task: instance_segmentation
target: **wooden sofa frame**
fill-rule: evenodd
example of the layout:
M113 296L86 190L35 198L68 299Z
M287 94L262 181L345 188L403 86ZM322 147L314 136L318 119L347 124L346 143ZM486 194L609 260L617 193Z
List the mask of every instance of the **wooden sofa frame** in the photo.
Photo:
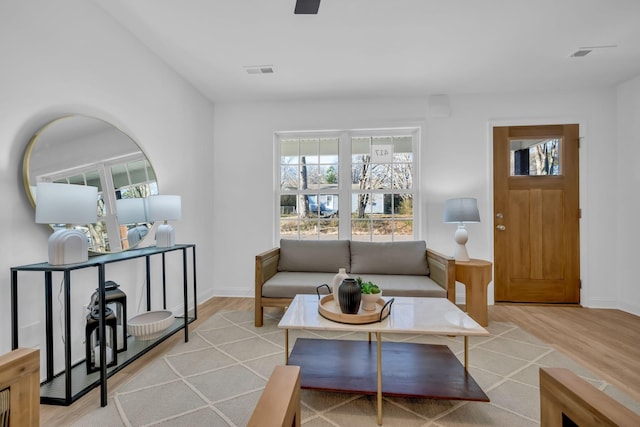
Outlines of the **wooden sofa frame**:
M32 427L39 427L40 393L40 355L38 349L19 348L0 357L0 390L9 389L9 426Z
M276 247L255 256L255 300L254 304L255 312L255 326L260 328L263 324L264 307L280 307L285 308L289 306L293 298L268 298L262 296L262 288L265 282L275 275L277 271L280 252L280 248ZM455 259L427 248L426 253L430 273L429 277L436 282L446 290L448 299L455 304Z
M616 426L623 427L640 426L640 416L621 404L569 370L564 368L541 368L539 374L540 378L540 423L542 427L559 427L576 425L581 426Z
M249 427L300 427L301 421L301 380L300 367L292 365L278 365L274 369L264 389L247 425Z

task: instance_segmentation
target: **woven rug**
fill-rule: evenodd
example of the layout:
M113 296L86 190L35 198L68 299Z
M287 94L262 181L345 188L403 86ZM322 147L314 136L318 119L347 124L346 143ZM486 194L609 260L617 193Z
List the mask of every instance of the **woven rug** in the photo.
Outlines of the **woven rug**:
M284 364L284 332L276 327L280 318L266 316L264 327L253 327L253 311L229 311L217 313L192 332L188 343L181 342L118 389L111 391L107 406L93 411L73 425L78 426L245 426L275 365ZM640 404L551 347L513 324L492 322L488 328L492 336L470 339L469 371L490 398L491 403L385 397L383 401L383 426L539 426L539 402L538 371L540 367L563 367L568 368L619 401L640 413ZM312 427L328 426L347 427L377 425L375 396L371 396L302 390L302 425ZM464 356L463 338L393 334L383 334L383 340L423 343L446 344L461 361ZM296 338L366 339L366 335L354 333L338 335L334 332L290 331L290 349Z

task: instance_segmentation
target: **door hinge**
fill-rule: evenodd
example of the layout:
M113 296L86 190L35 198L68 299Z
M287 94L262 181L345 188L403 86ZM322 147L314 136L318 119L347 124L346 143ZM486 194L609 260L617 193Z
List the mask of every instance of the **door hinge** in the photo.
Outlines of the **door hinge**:
M582 209L578 209L578 219L581 219L582 217Z
M579 281L579 289L582 289L582 282L580 278Z

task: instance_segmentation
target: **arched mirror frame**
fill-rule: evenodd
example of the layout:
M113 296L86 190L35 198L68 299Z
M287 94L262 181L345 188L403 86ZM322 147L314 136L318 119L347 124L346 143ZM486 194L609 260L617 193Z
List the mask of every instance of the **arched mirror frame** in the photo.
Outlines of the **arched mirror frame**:
M98 187L98 198L97 203L98 223L74 226L86 234L89 240L89 251L94 254L116 252L142 245L150 234L151 223L119 224L116 209L116 199L145 197L158 194L157 178L148 157L132 138L114 125L99 118L77 114L61 116L46 124L37 131L28 143L23 159L23 180L27 196L34 209L37 202L35 187L38 182L59 182L72 184L91 185ZM50 224L52 230L64 226L63 224Z

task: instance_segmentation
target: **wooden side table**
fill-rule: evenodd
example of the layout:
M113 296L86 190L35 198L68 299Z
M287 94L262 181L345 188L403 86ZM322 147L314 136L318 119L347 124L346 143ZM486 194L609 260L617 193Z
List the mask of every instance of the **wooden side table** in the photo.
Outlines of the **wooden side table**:
M466 289L466 310L470 317L483 326L488 326L487 288L489 283L492 279L492 263L488 261L477 259L472 259L468 262L456 261L456 281L463 283Z

